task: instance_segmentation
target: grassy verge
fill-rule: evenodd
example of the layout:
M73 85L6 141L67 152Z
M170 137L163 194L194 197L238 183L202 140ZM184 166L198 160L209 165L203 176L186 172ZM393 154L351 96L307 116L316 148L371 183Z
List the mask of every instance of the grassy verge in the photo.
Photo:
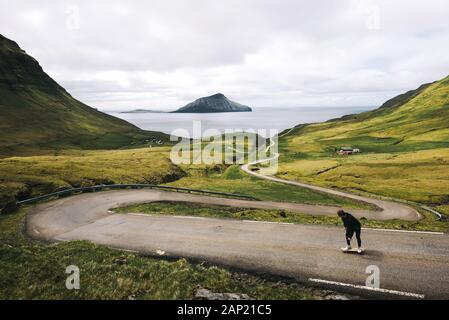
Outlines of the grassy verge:
M169 153L170 149L166 147L155 147L124 150L105 151L79 151L73 150L51 155L23 157L0 158L0 208L16 199L20 200L56 191L65 188L88 186L98 184L131 183L145 183L154 184L169 183L169 185L243 194L266 200L283 201L342 206L349 208L372 208L368 204L292 186L258 179L241 172L238 166L232 166L226 169L225 165L174 165L170 160Z
M355 115L349 115L332 121L298 126L279 139L279 149L281 154L278 175L283 178L308 182L328 187L360 191L427 204L436 208L449 205L449 128L447 119L449 114L449 76L441 80L406 93L390 100L379 109ZM349 156L337 156L336 151L345 146L360 149L360 154Z
M164 201L159 202L145 203L115 209L116 212L123 213L129 212L168 215L187 216L193 216L247 220L307 224L334 225L342 225L341 221L338 217L316 216L300 214L283 210L250 209L217 205ZM414 230L447 232L449 228L449 222L440 222L435 220L435 216L422 212L424 219L416 222L411 222L399 220L392 220L382 221L363 219L362 222L363 227L376 228L385 228L401 230Z
M429 204L446 204L449 200L449 161L449 149L436 149L432 150L397 153L382 153L364 154L347 157L341 157L333 155L316 155L310 154L294 159L287 157L282 157L279 169L278 176L283 178L304 181L329 187L335 187L343 189L360 191Z
M62 188L80 187L98 184L129 183L140 183L159 184L177 179L185 175L184 171L177 166L171 163L169 156L169 148L159 147L157 148L145 148L125 150L101 151L67 151L62 154L25 157L15 157L0 159L0 208L8 201L14 198L21 200L27 198L43 194L50 193Z
M197 288L201 287L216 292L231 292L245 294L257 299L316 299L324 297L328 293L302 287L295 283L273 282L248 274L233 272L225 268L190 263L183 259L175 261L168 261L115 250L83 241L52 244L48 245L28 239L20 232L26 211L23 209L17 213L0 217L0 289L0 299L194 299ZM81 290L66 290L65 285L65 268L69 265L77 265L80 269Z
M223 172L208 172L205 174L191 173L187 176L176 181L167 184L171 186L185 187L215 191L235 193L256 197L261 200L280 201L300 203L328 205L339 206L348 208L373 209L371 205L342 197L330 195L295 186L260 179L249 175L244 172L237 166L231 166Z

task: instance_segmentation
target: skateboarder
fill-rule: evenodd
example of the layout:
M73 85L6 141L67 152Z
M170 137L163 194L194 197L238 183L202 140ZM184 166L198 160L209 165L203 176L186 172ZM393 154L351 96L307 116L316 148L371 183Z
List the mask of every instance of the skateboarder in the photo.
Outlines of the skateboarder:
M340 218L342 219L344 226L346 230L346 237L347 247L341 249L344 251L347 251L351 249L351 245L350 242L355 232L358 246L357 253L362 253L363 251L362 247L361 246L361 224L355 217L348 213L343 210L339 210L337 213Z

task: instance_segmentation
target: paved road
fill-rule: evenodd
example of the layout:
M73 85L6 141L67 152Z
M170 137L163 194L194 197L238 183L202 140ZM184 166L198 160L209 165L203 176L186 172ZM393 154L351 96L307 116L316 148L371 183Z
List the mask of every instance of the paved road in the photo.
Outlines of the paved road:
M27 219L27 233L34 238L52 241L87 240L100 244L152 254L164 252L166 256L191 258L253 271L291 277L307 283L312 278L334 281L356 285L364 285L367 275L365 271L367 266L376 265L380 268L380 288L423 294L427 298L449 298L449 235L363 230L364 247L368 248L364 256L341 253L339 249L344 243L343 228L333 227L297 225L204 218L142 215L138 214L111 214L108 209L137 202L165 200L191 201L244 206L246 201L149 190L121 190L78 195L40 204L31 209ZM366 291L347 287L342 288L364 296Z
M421 215L413 208L409 206L395 202L382 200L353 194L328 188L308 184L279 178L271 176L264 175L260 173L249 170L249 165L244 165L240 167L247 173L262 179L293 185L304 188L310 189L316 191L338 196L349 198L354 200L366 202L374 205L382 209L381 213L377 216L370 215L365 217L379 220L394 219L398 219L412 221L416 221L421 219ZM355 215L360 217L360 213Z

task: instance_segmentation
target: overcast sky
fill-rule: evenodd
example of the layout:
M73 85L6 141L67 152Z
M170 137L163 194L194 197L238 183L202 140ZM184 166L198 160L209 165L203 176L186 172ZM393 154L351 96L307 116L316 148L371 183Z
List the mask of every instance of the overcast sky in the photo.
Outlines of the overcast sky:
M442 78L449 74L449 5L447 0L319 0L312 1L290 0L225 0L65 1L0 0L0 33L16 41L25 50L39 61L45 71L77 98L94 107L108 111L140 108L157 109L175 109L199 97L221 92L233 100L255 107L314 106L377 106L390 97L424 83Z

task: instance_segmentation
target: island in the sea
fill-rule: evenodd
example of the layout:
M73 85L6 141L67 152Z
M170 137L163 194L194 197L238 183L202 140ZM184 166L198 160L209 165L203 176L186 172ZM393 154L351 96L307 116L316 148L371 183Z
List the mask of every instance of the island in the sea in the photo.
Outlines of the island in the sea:
M253 110L249 107L230 100L227 97L220 93L218 93L211 96L205 97L200 98L173 112L176 113L210 113L233 112L250 112Z

